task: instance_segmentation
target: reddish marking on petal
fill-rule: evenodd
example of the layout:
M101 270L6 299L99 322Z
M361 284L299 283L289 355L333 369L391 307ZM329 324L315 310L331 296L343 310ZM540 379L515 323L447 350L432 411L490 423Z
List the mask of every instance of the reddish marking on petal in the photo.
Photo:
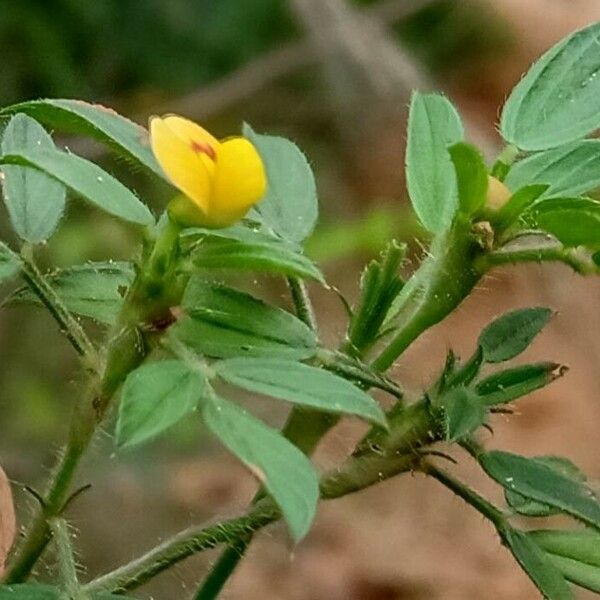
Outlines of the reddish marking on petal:
M216 153L213 147L207 143L203 142L199 142L195 140L191 140L191 146L192 150L197 153L203 153L210 157L214 162L216 159Z

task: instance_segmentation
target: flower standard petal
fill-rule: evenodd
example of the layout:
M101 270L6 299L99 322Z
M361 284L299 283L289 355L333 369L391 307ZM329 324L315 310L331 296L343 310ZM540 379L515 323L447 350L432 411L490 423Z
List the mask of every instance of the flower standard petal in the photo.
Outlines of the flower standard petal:
M192 121L176 115L166 115L163 119L166 125L174 131L181 138L189 142L205 143L216 150L221 143L215 137L202 127L196 123Z
M176 115L168 115L163 118L166 125L177 135L183 140L198 154L212 176L215 167L214 163L220 143L215 137L202 127L192 121Z
M257 203L265 195L267 183L266 175L263 163L255 147L245 137L234 137L221 143L217 153L216 168L214 176L210 210L213 221L230 224L243 216L253 204Z
M199 154L192 149L190 145L160 118L155 117L150 120L150 139L153 152L160 165L171 182L197 204L201 210L208 213L212 184L211 175Z

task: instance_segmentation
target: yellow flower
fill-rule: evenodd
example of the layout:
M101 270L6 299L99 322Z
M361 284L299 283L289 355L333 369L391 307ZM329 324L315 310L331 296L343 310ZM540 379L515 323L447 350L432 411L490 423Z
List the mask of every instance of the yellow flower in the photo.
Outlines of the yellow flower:
M168 209L171 215L185 225L196 225L215 228L226 227L241 219L251 207L264 196L266 189L266 176L263 163L256 149L250 141L243 137L231 137L220 141L196 123L175 115L168 115L164 117L153 117L150 121L150 141L153 153L168 178L186 197L173 201Z

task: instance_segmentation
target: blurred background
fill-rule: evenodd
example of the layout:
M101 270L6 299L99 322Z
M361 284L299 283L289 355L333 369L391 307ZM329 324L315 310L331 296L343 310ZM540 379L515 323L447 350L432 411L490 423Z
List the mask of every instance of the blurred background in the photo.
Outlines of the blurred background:
M169 0L0 0L0 105L46 96L80 98L104 104L144 124L150 114L174 112L199 121L222 137L236 132L245 119L257 130L289 136L304 149L316 171L322 212L321 224L308 244L309 255L322 262L330 282L353 301L361 267L392 237L408 242L417 256L424 237L408 207L403 178L406 111L411 89L442 90L458 105L469 136L490 159L501 147L495 125L504 98L534 58L567 33L600 18L599 0ZM436 483L407 475L359 494L321 506L314 531L295 549L280 524L260 534L223 595L223 599L318 600L531 599L538 595L482 519ZM572 367L565 379L521 402L515 416L495 418L488 444L528 454L565 454L599 481L600 365L600 282L579 278L564 267L531 266L495 271L451 318L418 341L394 368L391 374L416 394L439 372L447 348L470 354L480 328L497 314L518 306L544 304L558 310L558 316L531 349L528 358L555 360ZM194 423L186 423L140 450L114 456L109 425L81 473L80 481L94 486L72 508L81 560L92 576L122 563L182 527L239 513L253 495L253 479ZM68 412L81 389L75 356L50 319L39 310L21 307L0 312L0 462L14 482L23 524L34 504L18 485L40 486L65 435ZM47 266L129 256L136 243L130 230L73 201L63 225L42 253ZM186 562L138 592L138 597L174 600L187 598L217 555L209 552ZM86 140L61 140L70 148L98 161L124 179L160 210L167 190L151 188L148 181ZM329 435L316 456L320 467L329 468L350 449L364 429L357 422L344 422ZM333 344L343 332L344 311L336 294L313 287L323 338ZM455 470L499 502L498 490L483 479L464 455ZM285 406L256 398L251 409L274 425L282 424ZM285 291L270 279L254 283L256 293L286 304ZM1 239L14 242L4 211L0 221ZM37 571L42 579L53 566L51 560Z

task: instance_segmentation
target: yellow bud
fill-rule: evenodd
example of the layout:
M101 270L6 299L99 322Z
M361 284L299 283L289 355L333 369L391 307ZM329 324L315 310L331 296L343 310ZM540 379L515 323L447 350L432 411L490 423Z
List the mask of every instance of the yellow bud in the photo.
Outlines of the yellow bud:
M500 209L508 200L512 194L505 184L493 176L488 175L488 186L487 199L486 206L494 210Z
M176 198L169 206L169 215L183 226L191 225L218 228L227 227L242 218L252 206L264 196L267 184L265 169L257 150L249 140L243 137L233 137L220 141L196 123L175 115L163 117L153 117L150 121L150 141L153 153L169 180L184 194L184 198Z

